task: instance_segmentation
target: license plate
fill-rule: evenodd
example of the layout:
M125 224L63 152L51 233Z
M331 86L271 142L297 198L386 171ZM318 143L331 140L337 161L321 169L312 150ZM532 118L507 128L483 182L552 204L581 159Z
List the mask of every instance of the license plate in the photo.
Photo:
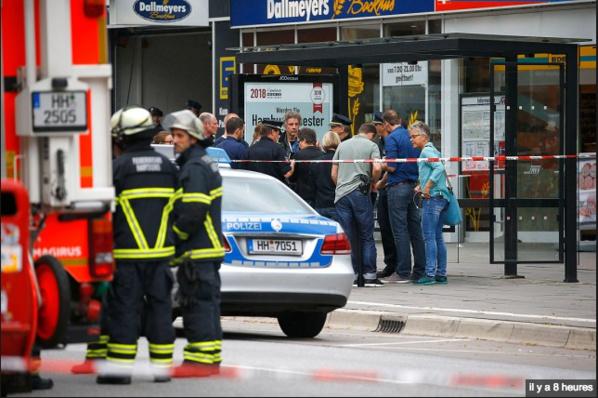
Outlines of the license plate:
M33 120L33 132L39 132L66 131L77 131L81 132L87 130L87 93L84 91L66 91L62 92L32 92L32 98Z
M251 254L275 254L298 255L302 255L302 241L300 240L267 239L248 239L248 252Z

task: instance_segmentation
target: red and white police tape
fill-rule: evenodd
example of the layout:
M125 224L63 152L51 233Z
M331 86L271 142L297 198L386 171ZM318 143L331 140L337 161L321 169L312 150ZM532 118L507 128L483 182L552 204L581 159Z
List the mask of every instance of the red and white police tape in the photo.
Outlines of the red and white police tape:
M495 161L499 162L506 161L533 161L544 160L567 159L583 159L587 158L591 159L596 157L596 153L584 153L586 154L568 155L529 155L483 157L485 156L461 157L424 158L396 158L374 159L357 159L335 160L331 159L295 160L250 160L246 159L242 160L231 160L231 162L250 163L287 163L292 161L296 163L403 163L426 162L457 162L472 161L476 162L481 161Z

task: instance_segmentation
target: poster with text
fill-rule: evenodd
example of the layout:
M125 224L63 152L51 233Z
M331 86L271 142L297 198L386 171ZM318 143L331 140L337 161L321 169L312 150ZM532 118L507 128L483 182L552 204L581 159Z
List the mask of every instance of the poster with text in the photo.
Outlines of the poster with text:
M591 230L596 230L596 157L591 158L581 157L578 162L578 189L579 195L578 214L578 218L580 225L580 229Z
M250 143L255 126L263 119L272 119L283 121L285 113L291 110L299 112L302 118L301 127L309 127L316 131L317 138L321 142L323 136L329 129L329 123L332 118L333 108L333 84L322 82L246 82L244 86L244 118L246 125L245 139Z
M461 134L463 157L493 157L504 155L505 126L504 122L505 116L505 97L500 95L494 96L495 108L493 124L494 131L493 138L494 144L491 148L490 132L491 124L490 96L483 94L478 95L474 94L467 94L462 96L461 101ZM462 165L463 171L469 171L488 170L489 166L489 161L464 161ZM504 168L504 161L496 162L494 167L499 169Z

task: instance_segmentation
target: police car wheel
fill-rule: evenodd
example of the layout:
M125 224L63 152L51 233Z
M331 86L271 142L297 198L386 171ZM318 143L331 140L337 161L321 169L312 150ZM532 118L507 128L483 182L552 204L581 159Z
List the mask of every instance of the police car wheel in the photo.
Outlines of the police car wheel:
M295 338L312 338L318 335L323 328L326 321L327 313L323 312L291 312L282 314L278 318L278 322L281 329L288 337Z
M69 281L67 273L58 259L48 254L37 259L34 264L42 301L38 316L37 343L43 348L53 348L61 344L66 344L70 313L71 298Z

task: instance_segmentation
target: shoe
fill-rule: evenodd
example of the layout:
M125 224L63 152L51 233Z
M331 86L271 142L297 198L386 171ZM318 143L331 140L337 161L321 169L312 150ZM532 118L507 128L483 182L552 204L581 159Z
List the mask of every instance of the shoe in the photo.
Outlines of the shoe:
M416 281L413 281L413 284L418 285L429 285L436 284L436 282L435 277L423 276L423 277Z
M435 278L436 284L447 284L448 282L448 280L446 276L436 276Z
M390 276L381 280L382 284L399 283L409 283L410 281L409 277L404 277L399 275L395 272Z
M191 378L208 377L213 374L215 365L200 364L190 361L184 360L182 364L174 368L173 371L172 377L177 378Z
M416 274L412 273L409 278L412 281L416 281L420 279L422 278L420 277L426 276L421 274Z
M380 279L389 277L390 276L395 272L391 271L388 271L382 270L384 271L378 271L377 274L377 278L381 278Z
M155 375L154 378L154 382L159 383L171 382L171 377L167 375Z
M165 368L161 368L154 366L152 366L151 372L154 378L154 382L159 383L171 382L172 372L172 368L169 367Z
M131 384L131 376L119 375L107 374L103 374L105 375L98 375L96 379L96 383L98 384L127 385Z
M379 287L383 286L383 283L377 278L373 279L365 279L364 284L365 287Z
M86 359L83 363L78 365L74 365L71 369L71 373L76 374L94 374L95 372L95 361L90 359Z
M53 386L53 380L49 378L43 378L37 374L35 374L31 376L31 389L34 390L42 390L51 389Z

